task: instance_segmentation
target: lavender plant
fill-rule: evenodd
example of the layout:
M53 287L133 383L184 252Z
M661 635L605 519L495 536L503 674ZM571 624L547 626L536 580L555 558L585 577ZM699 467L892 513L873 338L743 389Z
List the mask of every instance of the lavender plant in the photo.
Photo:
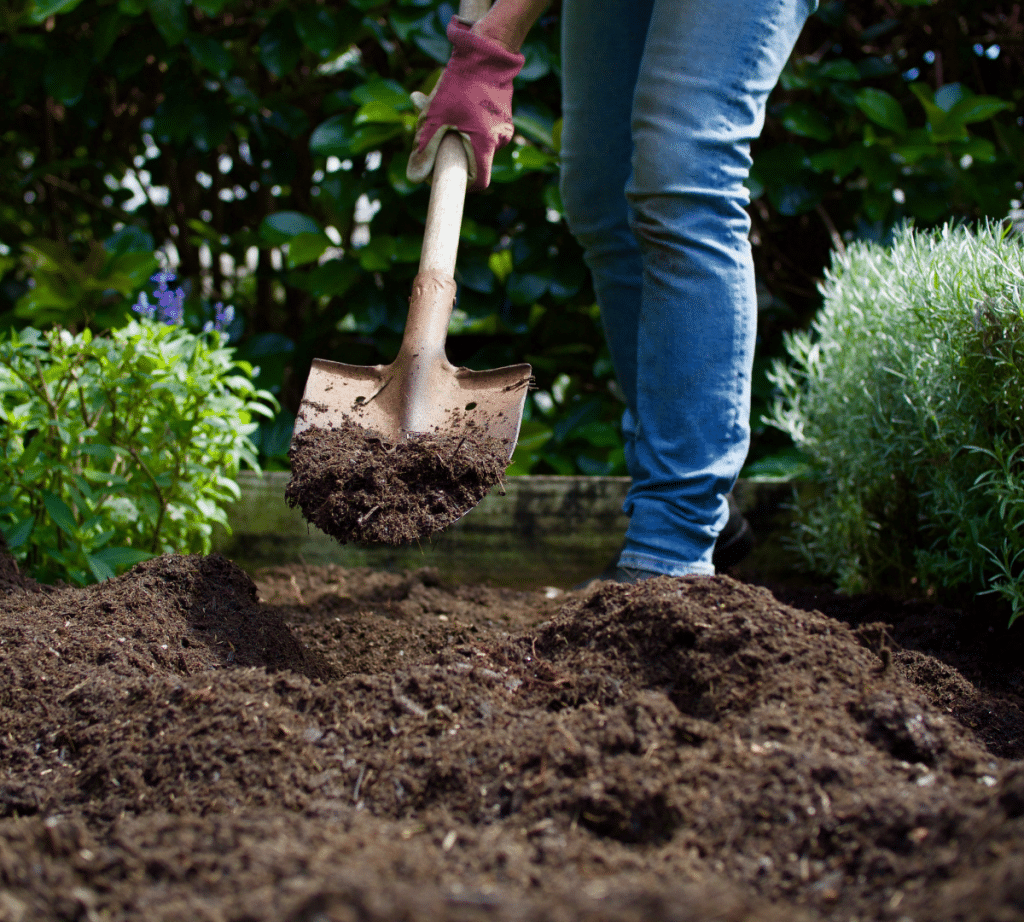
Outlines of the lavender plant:
M820 485L798 507L797 544L812 570L835 577L845 590L892 588L938 594L957 589L996 593L1010 604L1013 620L1024 614L1024 243L1009 228L992 221L975 230L954 225L928 233L905 228L888 248L862 242L835 256L823 286L824 303L810 331L788 337L789 363L776 362L772 378L780 394L768 422L788 433L810 460Z
M210 552L213 524L227 525L225 506L239 496L235 477L243 464L259 469L251 435L257 429L256 416L274 416L276 398L252 384L253 367L235 359L223 329L231 322L232 310L218 305L216 318L197 334L182 326L184 292L170 287L175 277L164 271L154 276L155 292L140 295L134 306L138 319L106 335L26 328L0 343L0 531L16 558L38 579L47 582L60 579L79 584L105 579L148 557L169 552Z

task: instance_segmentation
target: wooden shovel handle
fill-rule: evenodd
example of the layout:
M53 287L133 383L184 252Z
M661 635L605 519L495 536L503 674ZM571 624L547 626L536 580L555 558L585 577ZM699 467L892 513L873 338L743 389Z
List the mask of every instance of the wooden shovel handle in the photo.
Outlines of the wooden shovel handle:
M461 137L455 132L449 132L442 140L436 155L419 269L420 273L428 272L450 278L454 276L464 203L467 185L468 169L466 154Z

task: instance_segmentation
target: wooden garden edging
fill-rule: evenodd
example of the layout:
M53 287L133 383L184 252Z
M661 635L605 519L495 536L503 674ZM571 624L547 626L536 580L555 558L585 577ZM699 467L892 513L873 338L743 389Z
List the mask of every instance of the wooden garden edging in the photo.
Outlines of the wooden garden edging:
M628 520L621 509L630 479L623 477L582 477L534 476L509 478L503 485L505 496L497 488L467 515L431 540L399 548L341 545L306 523L298 509L290 509L283 498L289 472L269 472L259 476L245 471L239 477L242 498L227 511L232 534L216 529L213 548L248 570L285 563L334 564L396 570L436 567L444 579L454 582L482 582L522 588L545 586L568 587L601 571L620 546ZM762 530L778 512L779 501L791 492L790 488L740 482L733 493L746 513L759 521L760 550L767 549Z

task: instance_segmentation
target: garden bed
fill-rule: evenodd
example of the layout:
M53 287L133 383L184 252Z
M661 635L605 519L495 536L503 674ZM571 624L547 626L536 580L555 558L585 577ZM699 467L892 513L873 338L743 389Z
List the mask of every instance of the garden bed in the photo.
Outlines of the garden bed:
M1000 920L1018 918L1024 906L1024 743L1019 632L927 604L841 598L808 587L767 589L727 577L652 581L633 587L602 584L583 592L525 591L443 581L433 568L395 573L333 565L276 567L249 577L227 558L160 557L98 587L44 589L19 576L8 559L0 570L0 919L287 920L457 922L468 920Z

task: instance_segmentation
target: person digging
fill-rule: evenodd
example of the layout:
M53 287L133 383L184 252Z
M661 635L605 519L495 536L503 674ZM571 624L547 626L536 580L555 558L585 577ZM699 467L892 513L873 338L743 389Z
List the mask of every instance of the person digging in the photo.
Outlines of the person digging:
M601 578L630 583L657 576L711 575L737 562L753 547L753 533L730 495L750 445L749 414L757 311L745 181L751 167L750 146L763 127L767 99L816 0L729 0L715 4L679 0L566 0L561 5L563 119L560 188L566 218L590 269L617 378L627 401L621 425L631 484L623 507L630 519L621 553ZM447 29L452 54L432 95L415 97L421 111L407 173L412 182L428 178L443 133L457 129L467 150L471 191L487 188L495 150L511 141L513 80L523 66L522 42L547 5L546 0L500 0L473 26L454 16Z

